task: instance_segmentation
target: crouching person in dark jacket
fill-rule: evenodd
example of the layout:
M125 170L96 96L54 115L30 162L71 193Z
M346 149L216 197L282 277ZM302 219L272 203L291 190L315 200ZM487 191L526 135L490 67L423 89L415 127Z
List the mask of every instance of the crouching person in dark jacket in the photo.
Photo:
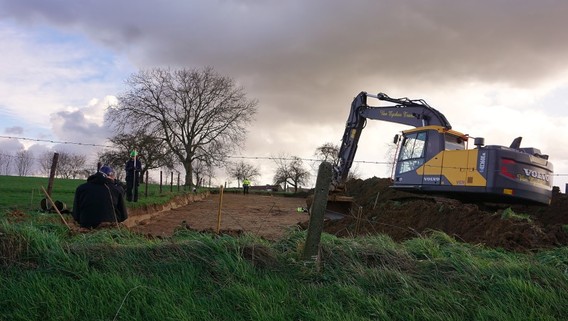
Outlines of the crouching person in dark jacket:
M119 223L127 219L128 215L124 199L124 189L115 183L115 174L112 168L105 165L96 173L90 176L85 183L77 187L75 194L72 215L74 219L81 227L88 228L95 228L103 222Z

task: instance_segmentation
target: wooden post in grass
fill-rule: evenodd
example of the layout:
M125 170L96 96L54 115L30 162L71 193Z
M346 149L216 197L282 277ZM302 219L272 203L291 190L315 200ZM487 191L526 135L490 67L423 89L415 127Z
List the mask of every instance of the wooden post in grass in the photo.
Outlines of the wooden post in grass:
M52 192L54 179L56 171L58 160L59 155L58 153L54 153L51 166L50 172L47 189L47 195L51 196Z
M223 185L220 185L219 202L219 206L217 218L217 228L216 233L218 234L220 233L221 223L221 215L223 196Z
M359 235L361 222L362 216L362 206L358 206L358 211L356 223L355 236L357 236Z
M147 199L148 195L148 178L149 174L148 171L146 171L145 176L146 176L145 180L144 184L145 182L145 196Z
M317 257L320 243L321 235L323 228L324 215L326 210L329 190L331 182L332 170L332 165L328 162L325 161L320 164L314 192L314 199L310 211L310 217L308 230L303 255L303 259L306 260Z
M375 199L373 207L373 209L375 209L378 201L379 195L380 197L380 192L378 192Z

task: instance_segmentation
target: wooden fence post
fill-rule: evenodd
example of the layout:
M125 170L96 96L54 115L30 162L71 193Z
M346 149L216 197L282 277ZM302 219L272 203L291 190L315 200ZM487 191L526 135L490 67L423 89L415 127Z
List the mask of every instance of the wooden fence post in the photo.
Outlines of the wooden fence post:
M362 216L362 206L358 206L358 212L356 222L355 236L358 236L360 232L360 228Z
M216 234L218 234L220 233L221 223L221 213L222 209L223 193L223 185L220 186L219 201L219 206L217 218L217 227Z
M325 212L326 211L329 189L331 184L332 166L329 162L322 162L319 167L314 194L314 198L312 206L310 210L310 217L308 230L302 259L307 260L317 256L318 254Z
M147 199L148 195L148 178L149 174L148 171L146 171L145 176L146 176L145 179L145 196Z
M48 194L51 198L53 186L55 174L56 174L56 170L58 161L59 154L58 153L54 153L51 166L50 172L47 189L47 196Z

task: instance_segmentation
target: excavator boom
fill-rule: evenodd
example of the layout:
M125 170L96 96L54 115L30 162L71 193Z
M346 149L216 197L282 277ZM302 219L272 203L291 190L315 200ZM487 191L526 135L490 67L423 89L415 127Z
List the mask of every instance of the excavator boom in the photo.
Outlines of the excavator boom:
M366 124L367 119L388 121L416 127L421 127L431 125L438 125L451 130L451 125L444 115L430 106L423 100L411 100L407 98L392 98L385 94L381 93L375 95L365 92L361 92L353 100L343 136L342 143L340 147L338 164L334 169L334 175L332 181L333 188L341 188L340 186L345 183L349 171L352 165L357 149L361 133ZM396 104L395 106L373 107L367 104L367 97L371 97Z

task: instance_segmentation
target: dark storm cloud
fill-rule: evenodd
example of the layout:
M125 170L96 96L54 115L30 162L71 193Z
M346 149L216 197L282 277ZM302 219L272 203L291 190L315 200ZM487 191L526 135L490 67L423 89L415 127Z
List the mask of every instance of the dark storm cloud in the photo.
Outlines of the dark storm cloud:
M37 21L87 33L94 39L126 53L141 67L167 66L188 67L212 66L240 81L268 112L275 110L288 117L300 112L308 118L318 117L323 121L345 117L344 113L321 113L331 106L338 111L346 111L352 97L360 91L397 87L433 87L465 81L505 83L525 87L566 70L568 65L568 41L563 41L568 25L568 2L559 0L525 1L502 0L492 1L455 1L451 0L413 1L408 0L308 1L204 1L95 1L87 3L75 1L0 1L0 14L28 21Z
M525 1L500 0L494 1L394 1L328 1L169 1L165 3L147 0L127 1L96 1L88 3L72 1L0 1L3 15L28 20L48 21L65 27L83 30L115 47L142 46L132 50L145 53L138 58L149 64L213 65L235 70L253 77L267 73L277 76L276 85L287 85L291 79L316 80L321 86L339 77L335 70L341 75L371 76L380 73L390 77L439 77L451 79L455 77L490 78L495 80L517 82L523 75L529 80L541 77L565 65L568 43L561 40L568 25L564 16L568 11L568 2L559 0Z
M244 86L250 97L259 99L259 110L246 147L247 156L264 155L281 151L309 157L318 143L339 142L352 98L361 91L383 91L394 97L424 98L431 104L434 97L443 97L457 88L466 88L469 83L497 84L517 88L533 88L568 71L568 42L564 33L568 28L568 0L495 0L467 1L445 0L362 0L346 1L332 0L246 1L242 0L92 1L0 0L0 17L8 17L24 23L47 25L82 34L116 51L117 56L125 56L139 68L212 66L222 74L228 75ZM89 124L80 113L59 113L54 131L62 138L88 137L104 139L104 128L95 124ZM453 116L460 112L459 102L439 109ZM383 140L375 139L369 148L360 148L358 154L380 149ZM383 152L377 151L377 155L367 155L368 159L383 159Z

